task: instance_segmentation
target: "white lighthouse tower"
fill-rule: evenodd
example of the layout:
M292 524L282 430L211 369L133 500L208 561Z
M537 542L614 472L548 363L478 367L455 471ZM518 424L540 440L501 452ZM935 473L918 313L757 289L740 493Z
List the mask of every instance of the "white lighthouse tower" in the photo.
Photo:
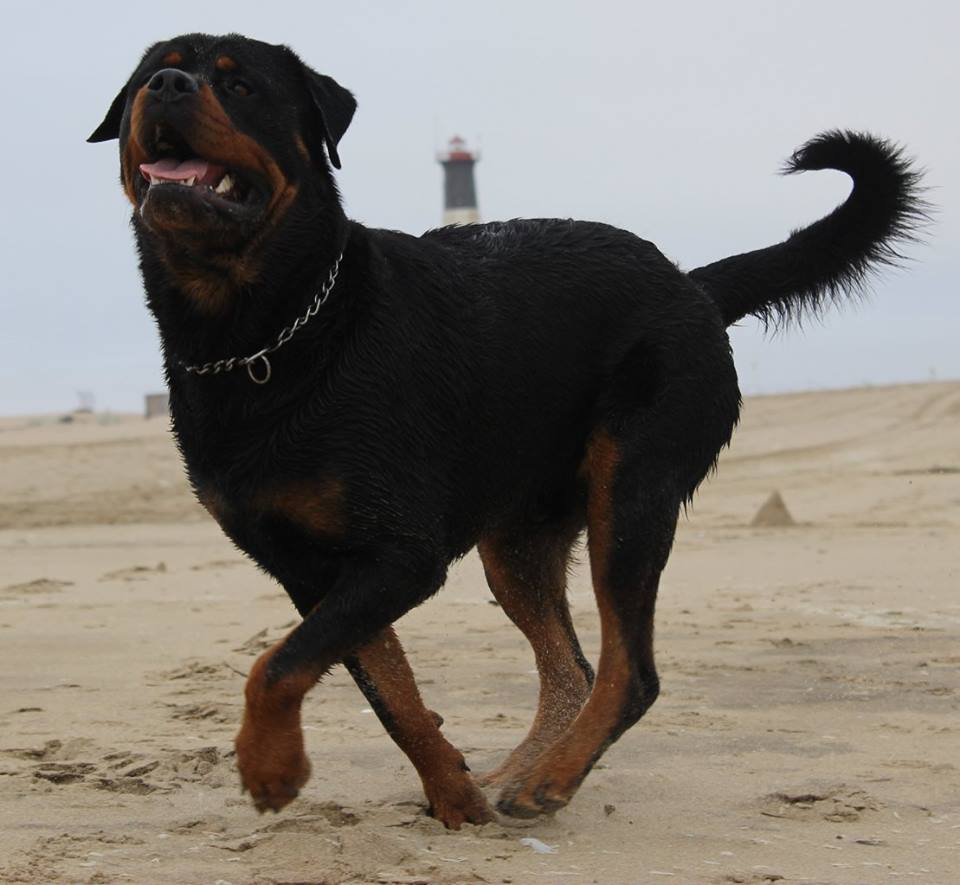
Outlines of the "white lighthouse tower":
M444 170L444 225L476 223L480 220L477 202L474 174L474 166L480 156L477 152L469 150L464 139L455 135L449 142L447 151L439 153L437 157Z

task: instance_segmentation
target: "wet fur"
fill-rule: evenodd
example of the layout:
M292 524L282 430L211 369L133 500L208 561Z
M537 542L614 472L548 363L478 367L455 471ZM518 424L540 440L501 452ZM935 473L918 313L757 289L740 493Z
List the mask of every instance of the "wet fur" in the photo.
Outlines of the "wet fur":
M658 682L652 656L653 610L659 574L667 559L679 510L713 466L738 419L740 396L725 328L746 313L784 320L855 291L869 270L887 261L922 213L915 173L895 148L871 136L828 132L797 152L790 169L839 168L854 177L855 191L842 208L781 244L684 273L651 243L605 224L564 220L518 220L435 230L418 237L365 227L344 217L328 159L340 163L338 142L354 111L350 94L306 68L289 50L239 38L190 35L151 48L93 138L129 137L129 105L151 59L179 57L189 69L220 71L251 58L284 89L284 109L269 127L225 95L226 115L276 161L297 195L249 254L226 250L216 230L192 243L176 273L160 233L133 219L149 306L160 329L176 438L196 492L232 540L285 589L305 621L251 673L246 720L238 742L241 770L259 808L278 808L295 795L309 770L294 734L301 695L333 665L344 660L400 746L437 746L436 769L411 751L436 814L450 826L490 817L455 751L436 734L411 681L379 688L370 674L401 672L402 651L384 630L443 586L448 565L480 542L492 587L537 649L539 619L565 641L566 673L585 680L557 722L543 700L557 687L545 673L539 726L496 777L504 786L500 810L525 817L566 803L598 757L656 698ZM591 561L603 623L602 684L575 718L592 675L569 621L562 578L571 541L588 524ZM274 356L271 383L257 387L242 370L209 378L186 374L182 364L256 352L305 310L341 249L344 257L333 293L316 318ZM222 272L232 261L242 265L214 310L199 304L182 271ZM272 730L287 722L282 752Z

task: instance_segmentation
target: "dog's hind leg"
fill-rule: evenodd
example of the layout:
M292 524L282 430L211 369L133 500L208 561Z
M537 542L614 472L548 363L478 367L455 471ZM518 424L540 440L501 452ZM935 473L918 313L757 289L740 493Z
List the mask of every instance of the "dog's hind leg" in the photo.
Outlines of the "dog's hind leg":
M477 824L494 820L493 811L470 775L463 756L441 733L439 717L424 706L409 665L393 629L389 627L344 659L344 663L390 735L412 762L420 776L429 805L429 813L450 829L459 829L464 822Z
M570 727L526 772L505 787L497 807L505 813L525 818L564 807L603 752L640 718L656 699L660 687L653 654L654 611L660 576L671 547L680 508L706 474L736 423L739 401L732 365L722 352L718 361L683 366L663 375L669 380L637 397L629 384L617 383L601 406L605 419L590 441L584 465L588 486L587 524L590 565L601 622L601 650L596 679L589 699Z
M571 619L567 599L567 569L571 548L579 532L580 525L521 527L482 539L478 546L489 586L506 614L523 633L532 646L540 682L538 708L530 730L524 739L496 769L480 777L481 784L497 784L512 780L527 770L540 753L562 734L576 716L589 694L594 672L582 653Z

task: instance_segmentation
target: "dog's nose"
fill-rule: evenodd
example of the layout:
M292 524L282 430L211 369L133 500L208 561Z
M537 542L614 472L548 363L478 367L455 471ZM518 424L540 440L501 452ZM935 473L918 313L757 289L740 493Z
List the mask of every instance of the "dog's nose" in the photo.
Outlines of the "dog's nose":
M147 85L148 92L160 101L165 102L177 101L186 96L198 93L199 85L196 78L179 69L168 68L159 71L151 78Z

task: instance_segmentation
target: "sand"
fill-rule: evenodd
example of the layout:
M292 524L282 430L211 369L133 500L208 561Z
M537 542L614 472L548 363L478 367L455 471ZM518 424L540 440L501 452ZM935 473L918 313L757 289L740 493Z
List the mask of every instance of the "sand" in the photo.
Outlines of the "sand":
M750 399L734 442L683 523L662 585L657 642L663 694L646 718L610 750L567 809L532 824L506 820L453 834L425 816L418 780L344 672L337 668L307 699L304 720L314 775L299 799L279 815L259 816L240 794L232 753L246 672L258 650L290 628L295 615L283 592L234 550L190 497L164 420L80 415L75 421L3 419L0 432L0 883L448 883L875 883L900 879L925 883L960 882L960 382ZM491 766L524 735L536 702L532 654L490 598L473 555L454 569L445 591L398 623L428 704L445 716L444 730L478 771ZM589 655L596 657L599 630L585 567L571 581L575 620ZM750 527L753 516L774 491L780 491L796 525Z

